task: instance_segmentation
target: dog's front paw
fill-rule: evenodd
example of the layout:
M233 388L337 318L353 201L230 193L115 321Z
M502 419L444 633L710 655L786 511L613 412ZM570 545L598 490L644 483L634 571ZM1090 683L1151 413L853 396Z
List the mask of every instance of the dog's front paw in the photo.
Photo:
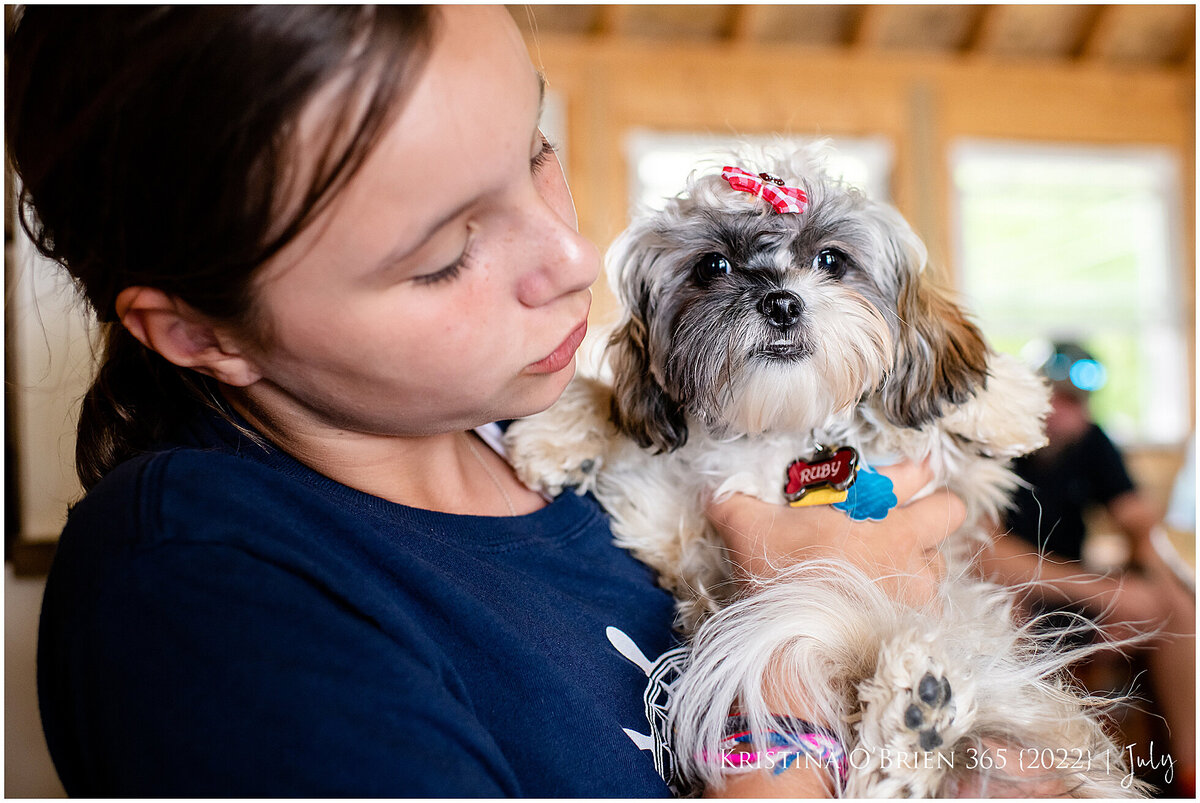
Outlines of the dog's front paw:
M595 477L603 465L610 446L618 436L609 419L611 389L602 383L588 378L579 377L572 381L558 402L546 411L511 424L504 437L507 454L520 480L532 489L556 495L565 487L575 487L581 493L594 489Z

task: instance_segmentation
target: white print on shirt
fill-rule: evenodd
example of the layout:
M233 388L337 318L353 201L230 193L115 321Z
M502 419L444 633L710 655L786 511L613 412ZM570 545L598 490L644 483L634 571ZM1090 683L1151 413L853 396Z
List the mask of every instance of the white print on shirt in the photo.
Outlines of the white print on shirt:
M610 626L605 629L608 640L622 656L638 667L648 677L648 683L643 697L646 717L650 727L650 733L646 734L627 728L622 729L639 749L651 751L656 770L668 785L673 787L676 781L675 761L671 750L666 721L666 708L675 681L679 678L688 651L686 647L679 647L665 652L655 661L651 662L627 634L615 627Z

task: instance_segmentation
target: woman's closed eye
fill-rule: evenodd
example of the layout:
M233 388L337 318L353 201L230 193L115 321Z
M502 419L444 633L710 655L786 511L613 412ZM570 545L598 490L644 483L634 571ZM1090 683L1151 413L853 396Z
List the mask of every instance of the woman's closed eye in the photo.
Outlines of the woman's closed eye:
M431 285L454 280L471 264L471 247L473 236L468 236L467 242L461 255L452 263L441 269L431 273L413 277L413 282L419 285ZM554 159L557 149L546 137L541 136L541 145L536 154L530 159L530 169L532 174L536 176L540 171L544 167Z
M462 252L454 262L441 269L434 272L413 277L412 280L415 284L425 286L450 281L458 277L464 269L469 268L472 260L472 246L474 239L474 226L468 223L468 237Z
M461 256L453 263L433 273L413 277L413 282L419 285L431 285L452 280L458 277L463 270L470 266L470 251L465 249Z

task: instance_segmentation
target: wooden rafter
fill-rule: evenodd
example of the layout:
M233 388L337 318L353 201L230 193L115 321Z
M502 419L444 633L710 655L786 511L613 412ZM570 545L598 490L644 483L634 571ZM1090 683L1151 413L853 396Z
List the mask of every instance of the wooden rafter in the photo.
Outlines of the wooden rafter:
M1116 31L1116 20L1112 5L1097 5L1090 8L1081 21L1078 38L1070 55L1076 58L1087 59L1102 55L1106 46Z
M752 43L760 38L764 13L764 6L757 4L741 4L731 6L726 38L731 42L737 44Z
M1196 28L1195 15L1193 14L1181 30L1179 46L1177 53L1176 63L1191 66L1194 70L1196 53Z
M968 54L974 54L988 46L996 37L998 26L997 22L999 9L993 5L980 5L975 9L973 17L960 45L960 52Z
M598 5L597 14L593 28L593 34L600 37L614 37L619 36L627 30L627 24L629 16L629 7L624 5Z
M865 49L879 42L882 23L882 14L878 6L870 5L862 5L857 8L849 26L846 44L853 49Z
M706 5L691 12L676 6L595 5L509 6L522 29L540 28L541 35L583 36L603 40L705 41L739 47L765 42L843 49L864 56L888 48L912 54L998 56L1012 64L1024 59L1098 62L1147 67L1187 69L1195 64L1195 7L1182 6L1080 5L1011 6L1007 4L890 6L869 4L804 9L754 4Z

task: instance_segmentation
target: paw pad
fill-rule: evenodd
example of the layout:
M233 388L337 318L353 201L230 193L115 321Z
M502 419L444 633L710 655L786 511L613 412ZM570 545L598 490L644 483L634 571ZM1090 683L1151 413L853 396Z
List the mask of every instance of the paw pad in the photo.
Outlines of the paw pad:
M918 685L917 693L921 701L928 705L942 707L949 701L951 694L951 688L948 680L944 677L937 679L930 673L926 673Z
M928 671L918 682L913 700L904 712L904 723L908 729L917 732L919 743L922 749L928 751L938 747L944 742L937 728L948 725L953 717L951 712L947 710L953 692L946 677L936 677Z

